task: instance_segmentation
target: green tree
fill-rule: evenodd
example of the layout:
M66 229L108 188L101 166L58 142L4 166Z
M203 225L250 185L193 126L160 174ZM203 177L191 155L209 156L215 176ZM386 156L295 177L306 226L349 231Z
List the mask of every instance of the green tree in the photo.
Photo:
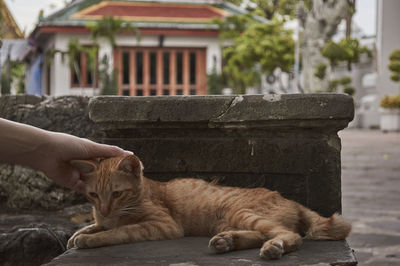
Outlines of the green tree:
M117 34L128 32L132 32L136 34L136 36L140 41L140 33L138 29L131 24L123 20L117 19L112 16L106 16L99 20L94 22L90 22L85 26L91 30L91 36L94 43L95 43L95 47L99 47L97 43L98 38L105 38L109 43L113 49L117 49L117 44L115 39ZM110 66L109 59L105 55L100 61L100 66L97 65L98 49L89 51L89 56L91 64L92 72L95 78L99 72L101 79L101 95L114 95L118 93L118 72L115 68L110 71Z
M321 80L323 80L325 78L326 74L327 65L322 63L321 63L317 65L316 70L313 75Z
M112 16L106 16L99 20L94 22L90 22L85 26L92 31L91 32L92 39L96 42L99 37L102 37L108 40L110 44L113 48L117 47L115 36L118 34L126 32L134 32L137 36L139 38L140 33L138 29L131 24L123 20L117 19Z
M339 79L333 79L329 81L328 88L327 92L337 92L339 88L342 88L342 91L352 96L355 92L355 88L349 85L352 83L352 79L350 77L346 76L343 77Z
M358 63L360 59L361 54L367 54L368 58L372 56L372 52L365 46L360 46L359 41L354 38L344 38L337 43L331 40L326 43L322 49L322 55L328 59L330 63L331 67L337 66L339 62L347 62L347 67L350 72L352 68L352 64Z
M352 65L358 63L362 54L367 54L368 58L372 56L372 52L365 46L360 46L359 41L353 38L345 38L337 42L331 40L325 43L323 47L321 52L324 57L328 59L331 68L333 69L341 62L346 62L348 71L352 71ZM330 80L328 86L327 91L332 92L336 92L340 85L343 87L343 91L352 96L355 92L355 88L351 87L350 85L352 81L350 77L345 77L340 79L334 79ZM316 75L321 72L318 65L315 71L315 76L322 80L325 78L325 75L321 76Z
M82 87L82 82L81 71L79 62L82 52L84 52L84 47L80 44L79 39L71 39L68 43L68 47L66 52L61 54L66 55L67 55L70 68L71 69L72 69L77 76L79 80L80 87Z
M390 77L392 81L396 82L400 82L400 49L396 49L398 50L395 50L390 54L389 59L390 61L388 67L391 72L392 72Z
M298 5L298 0L230 0L228 1L238 6L244 6L246 10L250 11L252 14L260 16L265 18L271 20L277 16L277 15L284 16L292 18L295 16L296 9L297 3ZM312 1L306 0L306 5L310 5Z
M81 45L78 39L71 39L69 42L66 50L53 49L48 51L46 58L49 64L56 54L60 53L63 62L67 57L69 66L78 79L81 88L83 85L79 61L82 53L86 54L89 71L91 72L93 79L93 90L97 87L97 80L100 73L101 81L101 94L109 95L112 94L117 94L118 83L117 82L118 73L116 69L112 69L110 73L110 60L105 55L99 62L98 53L99 51L98 38L105 38L114 49L118 47L117 46L115 38L117 34L130 31L133 32L140 38L138 30L129 23L122 20L116 19L111 16L107 16L97 21L88 23L87 28L91 30L91 36L93 43L93 45L89 47Z
M351 96L353 96L355 92L355 88L350 86L346 87L343 89L343 92Z
M333 68L338 65L339 61L345 61L347 56L346 51L344 48L337 43L331 40L327 42L326 42L321 51L323 56L328 59L332 68Z
M346 22L346 38L351 38L351 31L352 23L352 19L356 11L356 0L347 0L349 8L348 7L347 13L345 18Z
M109 63L109 59L106 55L102 57L100 64L99 72L102 86L101 89L101 95L116 95L118 92L118 71L117 69L113 69L110 74L109 70L110 68Z
M25 91L25 85L24 81L25 75L25 63L16 61L10 61L10 75L7 75L7 69L3 68L2 78L1 83L1 89L2 87L1 93L4 94L10 94L11 92L11 84L13 84L15 80L16 82L16 87L17 93L24 93Z
M92 83L93 93L97 87L98 71L99 73L98 66L98 53L99 49L98 45L94 45L94 46L84 48L84 51L86 55L88 60L87 60L89 68L89 70L92 76Z
M2 78L1 79L1 94L10 94L11 90L10 83L11 85L11 81L10 81L8 76L6 72L6 68L3 68L3 71L1 73Z
M328 84L328 88L327 91L330 92L336 92L338 88L339 84L340 86L340 81L337 79L332 79L334 80L330 80Z
M234 44L223 49L223 56L225 63L223 70L227 77L230 86L238 93L244 93L246 88L252 86L257 86L260 82L260 74L265 73L265 74L272 73L276 68L280 68L284 72L289 72L292 68L294 61L294 51L295 43L292 37L292 31L285 29L282 21L277 19L267 22L256 21L248 15L242 15L229 18L228 20L219 23L222 40L231 40Z
M283 23L288 19L293 18L296 12L297 0L227 0L236 5L244 7L250 12L245 15L230 16L223 21L215 20L219 27L221 40L229 40L233 42L233 45L223 49L224 66L223 71L229 86L234 88L235 92L239 93L243 93L246 87L254 86L258 86L260 83L261 74L268 74L273 73L275 69L279 68L284 72L290 72L294 63L294 51L295 43L292 37L292 32L284 28ZM310 0L305 1L307 7L311 4Z
M16 89L18 94L25 93L25 64L24 62L20 62L14 61L11 65L11 77L16 80Z
M225 82L224 79L224 75L217 72L215 65L214 66L211 73L209 74L208 75L207 81L208 93L210 95L217 95L222 94L222 90Z
M67 50L53 49L49 50L46 55L46 59L47 63L50 63L53 59L56 54L61 54L61 59L64 63L66 57L67 58L69 67L77 77L81 88L82 86L82 82L81 71L79 62L80 58L82 52L86 52L85 47L80 44L79 39L73 38L75 39L70 39L67 46Z

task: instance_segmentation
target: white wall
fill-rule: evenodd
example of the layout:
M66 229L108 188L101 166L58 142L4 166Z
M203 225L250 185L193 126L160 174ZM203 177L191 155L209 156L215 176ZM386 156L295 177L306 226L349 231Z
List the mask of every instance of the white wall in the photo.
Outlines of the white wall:
M206 48L206 69L209 74L213 68L214 60L216 63L216 68L219 72L221 69L221 51L218 36L164 36L163 47L187 47ZM63 63L60 54L57 54L53 61L53 65L51 69L51 96L58 96L71 94L84 95L93 95L93 88L87 88L83 89L79 88L71 88L70 71L67 60L67 58ZM135 35L129 36L125 35L123 36L117 36L116 41L119 46L132 47L136 46L151 47L159 47L159 40L158 36L142 36L139 42ZM61 50L67 50L69 40L73 38L78 38L81 44L86 45L92 44L89 34L62 34L60 33L55 35L53 48ZM108 55L111 59L111 65L112 63L112 49L107 40L99 39L99 59L104 55Z
M390 72L387 67L389 63L389 56L392 51L396 49L400 49L400 36L399 32L400 24L400 20L399 16L400 12L400 0L377 0L377 51L378 59L377 57L378 71L377 87L380 98L386 95L400 94L400 84L390 80Z

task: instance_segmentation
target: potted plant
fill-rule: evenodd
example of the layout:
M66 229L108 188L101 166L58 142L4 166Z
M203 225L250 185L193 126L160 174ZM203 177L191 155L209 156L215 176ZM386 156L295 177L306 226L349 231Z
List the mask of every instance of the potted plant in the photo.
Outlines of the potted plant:
M382 131L400 131L400 95L395 95L391 96L387 96L383 97L380 104L381 108L381 117L380 126ZM400 49L395 49L389 56L389 63L388 68L391 72L390 79L394 82L400 82Z
M400 95L396 95L392 96L387 96L383 97L380 104L381 108L380 113L381 113L380 126L381 130L384 131L400 131Z

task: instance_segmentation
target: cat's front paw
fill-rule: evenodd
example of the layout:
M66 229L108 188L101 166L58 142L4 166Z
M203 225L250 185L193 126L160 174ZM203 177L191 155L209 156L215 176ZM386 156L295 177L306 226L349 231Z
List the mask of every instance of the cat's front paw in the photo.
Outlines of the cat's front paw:
M90 237L92 236L85 234L81 234L77 236L76 236L73 241L75 247L82 249L87 248L91 248L92 246L90 244Z
M70 249L74 247L74 238L72 237L68 240L67 245L67 249Z
M282 256L284 252L283 242L284 241L280 240L273 239L266 242L265 242L260 251L260 257L266 259L280 259Z
M211 239L209 243L209 249L216 253L224 253L233 250L233 237L231 234L227 234L221 233L219 234L218 234Z
M75 245L74 243L75 239L79 234L77 231L75 234L70 237L67 243L67 249L73 248Z

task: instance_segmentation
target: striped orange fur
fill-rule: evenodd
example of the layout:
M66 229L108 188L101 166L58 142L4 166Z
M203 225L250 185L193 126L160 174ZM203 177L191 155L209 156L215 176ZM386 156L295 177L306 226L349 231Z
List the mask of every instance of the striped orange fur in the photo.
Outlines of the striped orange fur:
M72 163L82 174L86 187L86 194L89 201L94 205L93 212L95 223L76 232L68 241L68 247L88 248L147 240L158 240L180 238L186 236L212 236L208 247L217 254L235 250L261 247L260 256L267 259L276 259L289 252L296 250L302 242L302 235L310 239L336 240L345 238L351 230L351 225L340 216L336 214L329 218L325 218L295 202L281 197L279 193L262 188L247 189L221 186L198 179L175 179L169 182L159 182L143 177L143 165L135 155L117 157L99 161L73 161Z

